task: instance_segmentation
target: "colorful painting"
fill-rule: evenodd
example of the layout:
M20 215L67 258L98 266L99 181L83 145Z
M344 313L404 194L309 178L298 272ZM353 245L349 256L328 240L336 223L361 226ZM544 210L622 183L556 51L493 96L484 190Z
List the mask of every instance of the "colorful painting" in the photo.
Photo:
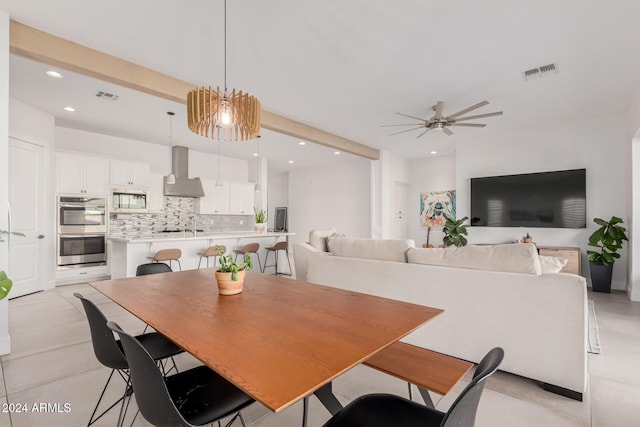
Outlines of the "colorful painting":
M451 191L431 192L424 192L420 193L420 211L421 225L428 226L443 227L445 223L446 215L456 216L456 190Z

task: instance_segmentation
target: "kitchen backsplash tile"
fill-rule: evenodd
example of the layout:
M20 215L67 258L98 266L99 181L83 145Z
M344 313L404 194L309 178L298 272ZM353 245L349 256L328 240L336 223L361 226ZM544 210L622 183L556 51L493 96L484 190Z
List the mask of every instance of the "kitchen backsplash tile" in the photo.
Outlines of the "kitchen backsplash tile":
M205 232L248 231L252 230L254 220L253 215L200 215L194 213L194 198L165 196L163 213L139 214L111 214L109 222L109 237L137 237L148 236L167 230L178 230L193 229L195 220L195 228Z

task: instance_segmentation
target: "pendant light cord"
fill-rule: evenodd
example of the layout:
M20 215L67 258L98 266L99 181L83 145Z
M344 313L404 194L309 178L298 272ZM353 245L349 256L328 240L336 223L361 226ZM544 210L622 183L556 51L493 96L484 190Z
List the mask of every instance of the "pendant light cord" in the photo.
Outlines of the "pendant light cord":
M227 93L227 0L224 0L224 75L225 97Z
M216 181L220 182L220 140L218 140L218 180Z

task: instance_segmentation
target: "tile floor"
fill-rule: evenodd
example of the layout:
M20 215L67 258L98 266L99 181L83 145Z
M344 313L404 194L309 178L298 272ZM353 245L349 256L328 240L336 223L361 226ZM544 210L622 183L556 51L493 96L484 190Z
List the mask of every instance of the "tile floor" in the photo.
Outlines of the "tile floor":
M97 303L107 316L129 331L142 333L143 323L85 284L60 287L10 301L10 331L12 339L12 354L0 357L0 426L82 426L86 424L109 371L96 361L91 345L87 322L79 301L73 296L73 292L80 292ZM543 391L536 382L501 372L490 378L480 404L476 425L480 427L575 426L640 426L640 303L630 303L624 293L588 294L595 302L603 354L589 355L590 381L584 402L578 402ZM358 366L335 381L334 389L340 400L345 403L359 395L376 391L406 394L406 384L365 367ZM275 415L257 403L243 411L247 425L259 427L283 427L300 425L302 409L299 403ZM310 426L321 426L330 415L313 397L310 406ZM450 394L438 401L439 396L433 396L438 408L445 411L468 380L470 373ZM181 355L178 361L180 368L187 368L197 363L190 355ZM113 411L94 425L114 425L118 414ZM108 392L109 398L115 398L120 388L113 387ZM133 425L142 426L149 425L139 416ZM129 421L135 410L129 412Z

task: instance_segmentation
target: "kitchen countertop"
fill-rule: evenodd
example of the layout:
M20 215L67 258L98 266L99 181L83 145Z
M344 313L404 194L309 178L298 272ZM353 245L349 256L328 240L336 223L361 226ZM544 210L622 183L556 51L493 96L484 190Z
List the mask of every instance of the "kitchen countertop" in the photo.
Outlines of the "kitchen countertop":
M192 232L180 233L159 233L148 236L126 237L110 237L109 240L122 243L150 243L164 241L181 241L204 240L242 239L247 238L262 238L288 236L296 235L295 233L287 232L274 232L260 233L252 231L240 231L238 232L199 232L194 236Z

